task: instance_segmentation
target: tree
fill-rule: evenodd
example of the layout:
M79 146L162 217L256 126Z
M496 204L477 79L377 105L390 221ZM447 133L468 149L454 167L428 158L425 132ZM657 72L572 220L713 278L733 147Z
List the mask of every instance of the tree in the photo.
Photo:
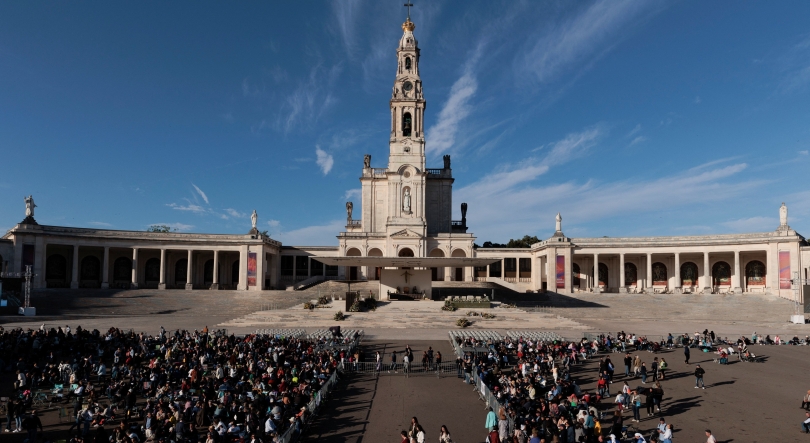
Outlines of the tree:
M484 242L482 248L530 248L532 245L541 241L537 236L532 236L526 235L521 239L510 239L508 243L504 244L495 243L488 241Z
M152 225L147 228L147 232L165 233L172 232L177 232L177 228L171 228L170 226L166 225Z

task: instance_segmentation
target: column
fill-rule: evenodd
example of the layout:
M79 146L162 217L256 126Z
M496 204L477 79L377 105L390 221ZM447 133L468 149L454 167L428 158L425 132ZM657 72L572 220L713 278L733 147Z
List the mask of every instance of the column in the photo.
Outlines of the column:
M109 247L105 246L104 249L102 269L103 269L101 287L103 289L109 288Z
M734 265L732 277L732 283L733 293L737 294L742 292L740 281L741 283L740 262L740 254L738 250L734 250Z
M627 291L625 277L625 254L620 252L619 257L619 293L626 293Z
M311 262L311 258L309 257L307 257L307 278L311 278L312 276ZM368 268L366 267L365 267L363 268ZM367 272L366 275L368 275Z
M652 262L651 253L646 253L646 269L645 282L646 289L645 287L645 292L650 293L654 293L652 278Z
M682 284L680 272L680 263L679 252L674 252L674 266L675 284L674 282L675 293L682 293Z
M72 276L70 285L71 289L75 289L79 288L79 279L78 281L79 273L79 245L73 245L73 253L72 272Z
M443 280L446 281L451 281L452 276L452 272L450 267L444 267L443 270ZM489 276L489 274L486 275Z
M193 268L192 267L192 253L193 251L189 249L187 253L187 277L185 287L186 290L193 290L192 272Z
M706 294L710 294L712 292L711 288L712 284L710 276L711 272L710 271L710 266L709 262L708 251L703 253L704 258L703 262L702 285L703 288L702 293Z
M166 260L166 250L161 248L160 253L160 273L159 284L158 289L165 290L166 288L165 268Z
M138 272L138 255L139 251L138 248L133 248L132 266L131 289L139 289Z
M219 258L219 251L214 249L213 268L213 277L212 284L210 289L215 290L219 290L219 264L218 266Z
M598 254L594 252L594 258L593 281L594 281L593 288L593 293L600 293L601 290L599 284L598 267L599 261Z
M564 290L569 294L573 293L573 278L572 280L573 256L574 252L572 247L566 247L563 252L565 258L564 271ZM556 262L555 264L555 270L556 268Z
M239 272L237 290L247 290L247 278L246 280L247 270L248 247L249 246L245 245L241 247L240 251Z

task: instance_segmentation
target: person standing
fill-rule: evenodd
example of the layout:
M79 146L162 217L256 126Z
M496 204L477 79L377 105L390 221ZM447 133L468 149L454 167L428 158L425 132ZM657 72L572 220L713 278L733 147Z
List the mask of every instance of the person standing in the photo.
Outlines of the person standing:
M689 346L684 346L684 350L685 362L687 364L689 364L690 355L690 351Z
M639 422L640 416L641 398L637 391L632 391L631 396L631 402L633 413L633 421Z
M805 433L810 433L810 412L806 412L805 415L805 419L802 423L802 427Z
M698 364L696 367L694 374L696 379L696 383L695 388L701 387L701 388L705 390L705 386L703 376L704 378L705 370Z
M625 373L625 377L629 377L630 375L630 371L632 363L632 358L630 354L628 353L627 352L624 358Z
M706 443L717 443L717 441L715 437L713 435L711 431L712 430L706 429L705 432L705 434L707 437Z
M485 422L485 428L489 430L494 429L497 431L497 417L495 413L492 409L493 408L489 407Z
M647 370L646 365L643 361L641 364L640 376L641 374L642 380L642 384L646 384L647 376Z
M33 410L29 416L25 419L23 423L23 427L28 433L28 442L32 443L36 442L37 432L37 427L41 433L43 430L43 426L39 417L36 410Z
M641 370L642 363L639 355L636 355L633 362L633 369L634 375L637 379L638 378Z
M411 441L411 443L416 443L417 434L420 427L419 422L418 424L418 419L414 416L413 418L412 416L410 427L408 432L408 436Z
M810 408L810 390L808 390L806 395L804 397L802 403L801 408L806 409Z
M657 356L656 356L651 364L651 368L650 368L652 372L653 381L656 382L658 381L658 365L659 365Z
M391 366L388 372L390 373L392 369L395 373L397 373L396 368L396 363L397 357L395 349L394 352L393 350L390 357L391 361Z

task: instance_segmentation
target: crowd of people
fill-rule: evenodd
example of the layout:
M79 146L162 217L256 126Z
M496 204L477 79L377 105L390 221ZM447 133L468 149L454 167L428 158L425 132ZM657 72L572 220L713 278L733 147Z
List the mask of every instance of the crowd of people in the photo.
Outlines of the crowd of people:
M10 391L5 432L28 431L32 443L42 426L34 407L36 392L48 392L64 403L73 423L69 431L72 442L129 443L172 441L180 443L275 442L286 430L299 431L309 404L345 358L353 358L340 349L305 339L267 335L234 336L208 330L167 332L163 327L154 336L111 328L107 331L43 327L37 330L0 330L0 367L14 372L16 376Z
M643 361L643 351L654 353L664 347L685 346L699 346L703 339L702 335L696 341L685 334L685 341L675 339L672 335L658 342L621 332L614 336L604 335L592 340L568 341L533 341L529 339L508 337L500 341L481 342L471 338L457 338L459 349L484 348L489 352L468 352L458 361L466 383L483 383L496 398L499 405L488 412L485 424L488 442L540 443L609 442L623 441L671 443L673 429L664 416L664 381L667 377L668 364L663 356L653 355L649 362ZM599 356L596 389L592 392L582 389L571 369L585 360ZM650 436L644 437L633 424L652 417L660 420ZM696 383L703 387L704 370L697 365L695 371ZM614 360L611 353L623 351L624 355ZM631 388L631 383L640 385Z

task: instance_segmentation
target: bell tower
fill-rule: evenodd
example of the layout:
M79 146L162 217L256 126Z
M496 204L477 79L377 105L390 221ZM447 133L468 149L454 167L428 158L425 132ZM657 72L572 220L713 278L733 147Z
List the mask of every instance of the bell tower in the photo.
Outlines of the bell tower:
M420 173L425 171L424 111L426 106L422 91L422 84L419 74L419 63L420 51L413 33L416 26L408 17L402 25L403 34L397 49L397 70L390 102L391 122L391 128L389 146L389 171L399 171L403 165L413 165Z

